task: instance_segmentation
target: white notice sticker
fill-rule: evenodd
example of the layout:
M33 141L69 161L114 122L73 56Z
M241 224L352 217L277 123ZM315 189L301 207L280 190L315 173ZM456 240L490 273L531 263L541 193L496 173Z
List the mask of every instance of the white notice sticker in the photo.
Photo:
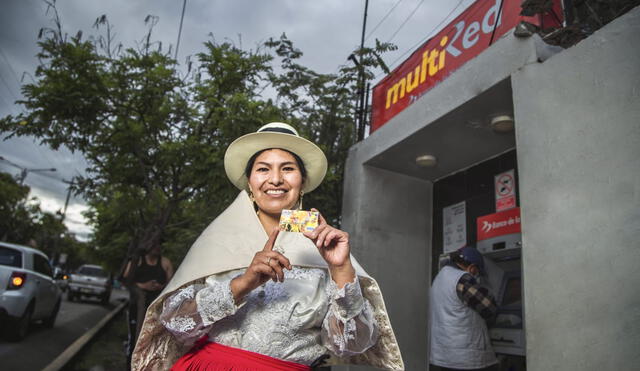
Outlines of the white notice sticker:
M462 202L443 208L443 252L448 253L456 250L466 245L466 205L464 200Z

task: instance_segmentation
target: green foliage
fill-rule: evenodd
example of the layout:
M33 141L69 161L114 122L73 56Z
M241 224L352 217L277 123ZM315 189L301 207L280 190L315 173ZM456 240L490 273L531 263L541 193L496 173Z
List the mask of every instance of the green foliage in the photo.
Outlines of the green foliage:
M104 16L98 18L94 26L107 34L87 41L81 41L81 33L68 39L55 16L57 28L41 32L39 59L41 63L36 72L37 81L23 87L25 113L0 119L0 130L11 135L32 135L54 148L64 145L72 151L80 151L89 163L88 176L76 179L76 191L83 194L91 207L87 215L94 227L93 248L84 257L95 259L115 272L126 254L162 243L164 253L177 265L200 232L236 197L237 191L226 178L223 164L224 152L233 140L271 121L285 121L297 126L303 135L320 145L327 155L330 165L326 180L320 188L305 198L306 207L318 207L332 223L339 224L344 166L348 149L355 141L353 117L357 69L344 66L337 75L319 74L295 62L302 55L284 35L278 40L272 39L256 50L242 50L229 42L219 43L212 39L204 43L204 50L185 66L188 70L182 76L180 67L160 45L151 42L151 27L139 48L112 47L112 27ZM358 51L364 69L384 65L378 55L392 46L378 44L375 48ZM262 94L269 87L276 90L277 100L264 98ZM280 59L281 72L274 72L274 59Z
M36 206L28 203L29 186L19 185L13 177L7 173L0 173L0 235L3 241L19 243L25 243L29 241L29 237L33 234L34 230L35 220L38 210Z
M51 258L57 259L60 253L67 253L67 266L76 266L80 262L90 258L91 251L86 243L78 242L67 230L59 216L41 210L35 198L28 199L30 189L28 186L20 185L8 173L0 173L0 235L3 241L31 246L43 251Z

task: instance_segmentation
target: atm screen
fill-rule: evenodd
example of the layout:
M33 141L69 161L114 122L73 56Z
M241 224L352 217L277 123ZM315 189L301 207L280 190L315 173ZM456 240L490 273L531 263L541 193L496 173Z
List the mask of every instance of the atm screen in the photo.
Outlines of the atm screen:
M493 327L510 328L522 328L522 300L521 277L520 272L508 272L504 277L497 316Z
M502 298L501 306L521 305L522 298L521 289L521 277L510 277L505 284L504 291Z

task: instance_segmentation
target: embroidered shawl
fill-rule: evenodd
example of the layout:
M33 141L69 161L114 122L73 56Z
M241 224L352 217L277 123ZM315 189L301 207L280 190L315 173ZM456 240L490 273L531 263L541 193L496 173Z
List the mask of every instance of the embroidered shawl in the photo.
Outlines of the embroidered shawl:
M252 260L256 252L262 249L268 237L254 211L252 202L245 191L241 191L233 203L208 226L193 244L176 273L158 297L147 310L142 328L132 358L132 370L167 370L189 349L176 341L160 322L159 317L162 311L164 299L178 289L197 282L203 282L207 276L247 267ZM379 330L379 338L376 344L364 353L354 356L340 358L333 355L328 361L328 365L347 364L367 365L390 370L403 370L404 366L396 339L390 323L381 292L376 281L368 275L352 255L351 260L358 276L364 297L368 299L374 309L374 314ZM280 232L274 245L282 247L292 265L328 269L327 265L318 252L314 244L300 233Z

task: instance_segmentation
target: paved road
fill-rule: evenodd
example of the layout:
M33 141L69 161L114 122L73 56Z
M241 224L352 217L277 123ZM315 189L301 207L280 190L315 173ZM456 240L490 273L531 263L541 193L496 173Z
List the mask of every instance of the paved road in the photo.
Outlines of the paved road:
M61 305L60 311L53 328L47 329L37 323L31 325L29 335L22 342L16 343L9 342L0 338L0 368L4 370L41 370L67 348L70 344L96 324L120 302L119 300L127 297L127 291L113 289L110 305L106 306L101 305L98 300L87 299L80 302L70 302L66 300L66 294Z

